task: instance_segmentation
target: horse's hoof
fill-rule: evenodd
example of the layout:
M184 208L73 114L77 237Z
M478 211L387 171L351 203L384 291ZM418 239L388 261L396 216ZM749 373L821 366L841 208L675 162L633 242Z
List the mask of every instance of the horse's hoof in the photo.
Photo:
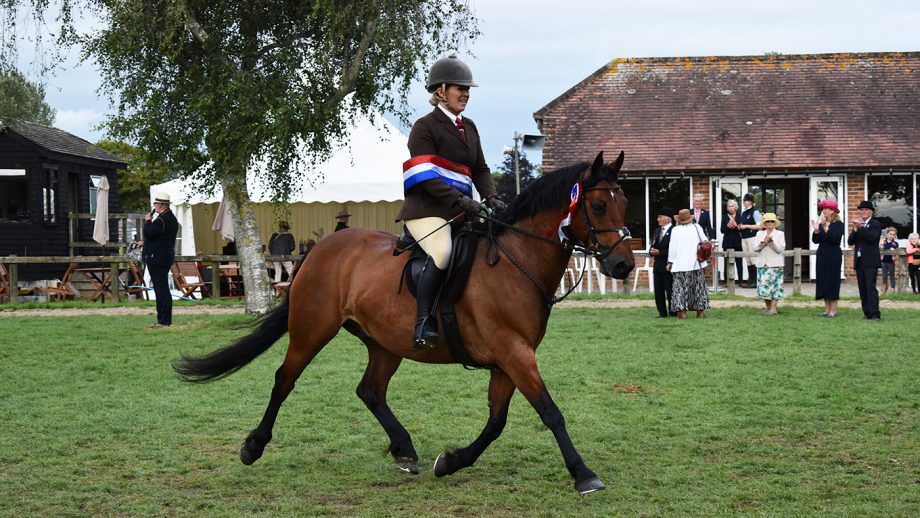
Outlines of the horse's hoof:
M241 461L244 465L251 465L263 455L264 448L259 448L254 451L248 447L248 441L244 441L240 448L239 452L239 456Z
M417 459L414 459L406 457L399 457L395 459L396 467L400 470L406 473L417 475L420 473L418 465Z
M605 489L606 486L596 477L592 477L581 482L576 482L575 485L577 491L582 495L592 493L601 490Z
M446 453L441 453L436 459L434 465L434 475L437 477L442 477L446 475L450 474L447 464Z

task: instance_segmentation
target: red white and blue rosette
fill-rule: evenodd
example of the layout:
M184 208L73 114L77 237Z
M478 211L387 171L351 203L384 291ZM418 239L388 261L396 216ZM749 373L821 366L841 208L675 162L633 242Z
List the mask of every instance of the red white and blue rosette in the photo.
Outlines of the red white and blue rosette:
M570 202L567 213L560 221L557 227L557 233L560 241L564 241L568 239L565 233L565 229L571 225L573 216L575 212L581 197L581 187L580 182L576 182L573 186L570 193Z

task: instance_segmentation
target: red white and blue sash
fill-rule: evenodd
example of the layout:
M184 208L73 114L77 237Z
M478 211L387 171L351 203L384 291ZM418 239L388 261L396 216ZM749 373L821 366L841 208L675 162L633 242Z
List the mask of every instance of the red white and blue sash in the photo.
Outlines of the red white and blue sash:
M422 182L436 178L441 178L451 187L468 196L472 196L472 189L473 185L470 168L464 165L455 163L435 155L419 155L404 162L403 167L404 192L408 193L410 188Z

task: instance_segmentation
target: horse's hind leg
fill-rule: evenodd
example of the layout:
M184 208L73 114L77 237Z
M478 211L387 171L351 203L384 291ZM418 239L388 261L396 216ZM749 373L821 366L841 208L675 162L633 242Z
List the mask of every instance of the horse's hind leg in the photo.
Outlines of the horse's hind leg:
M241 446L239 454L242 462L247 465L251 465L262 456L265 447L272 437L272 430L279 411L282 404L293 389L298 378L306 367L326 344L335 336L340 326L336 324L327 324L322 327L308 325L302 314L290 317L289 336L289 346L283 363L275 372L275 381L266 410L258 426L250 432ZM315 315L315 321L335 322L333 315Z
M491 376L488 394L488 400L490 415L485 427L476 440L467 447L450 452L443 453L437 458L434 468L434 474L439 477L451 474L461 469L472 465L492 442L499 437L505 426L509 406L515 387L508 375L501 371L493 370Z
M564 418L560 410L550 396L537 367L536 360L532 352L522 361L522 355L509 355L509 357L519 361L510 361L500 362L500 366L506 370L516 386L532 405L545 425L552 431L563 456L565 465L575 481L575 488L581 495L604 489L605 485L601 482L593 471L588 468L580 455L575 448L567 432Z
M359 338L368 346L369 361L363 377L356 390L357 396L362 400L384 429L390 440L389 451L393 456L397 467L402 471L413 474L418 474L418 456L414 447L409 433L398 420L392 412L386 401L386 395L389 381L400 365L402 358L387 351L381 347L368 336L359 334Z

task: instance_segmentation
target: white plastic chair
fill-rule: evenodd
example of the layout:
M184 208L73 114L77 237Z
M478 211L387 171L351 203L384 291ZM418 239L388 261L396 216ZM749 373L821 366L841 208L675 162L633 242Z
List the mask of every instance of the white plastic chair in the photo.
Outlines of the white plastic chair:
M650 256L646 255L644 266L635 268L634 279L632 290L634 293L637 288L640 272L645 271L647 274L649 282L649 291L652 292L654 291L653 268L650 264Z

